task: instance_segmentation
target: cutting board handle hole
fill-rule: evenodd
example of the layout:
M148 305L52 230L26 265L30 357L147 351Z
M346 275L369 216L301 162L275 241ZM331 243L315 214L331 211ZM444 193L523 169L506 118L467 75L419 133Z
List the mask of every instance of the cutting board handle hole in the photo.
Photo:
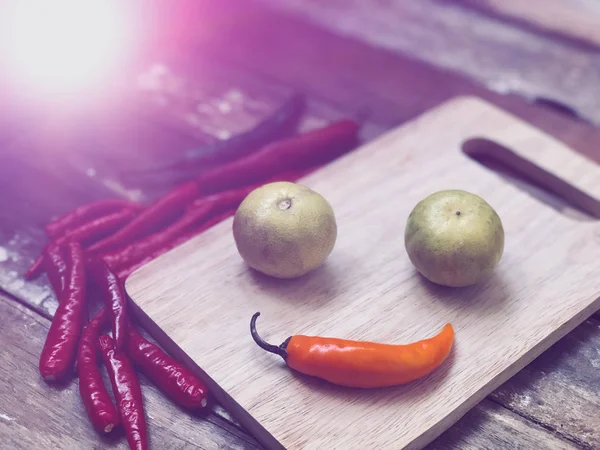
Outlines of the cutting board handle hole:
M467 139L462 146L463 152L472 159L501 176L505 180L550 207L563 214L580 221L590 221L600 219L600 204L597 200L566 182L536 165L532 162L522 157L512 150L492 140L480 137Z

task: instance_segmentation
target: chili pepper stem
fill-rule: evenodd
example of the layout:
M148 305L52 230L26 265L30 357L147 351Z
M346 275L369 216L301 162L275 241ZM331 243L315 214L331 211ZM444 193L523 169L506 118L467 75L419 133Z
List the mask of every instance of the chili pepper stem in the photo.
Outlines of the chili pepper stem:
M285 360L287 359L287 353L286 348L291 338L286 339L280 346L273 345L268 343L261 338L258 334L256 327L256 321L261 312L256 312L252 317L250 327L251 334L255 342L263 349L269 352L276 354L280 356Z

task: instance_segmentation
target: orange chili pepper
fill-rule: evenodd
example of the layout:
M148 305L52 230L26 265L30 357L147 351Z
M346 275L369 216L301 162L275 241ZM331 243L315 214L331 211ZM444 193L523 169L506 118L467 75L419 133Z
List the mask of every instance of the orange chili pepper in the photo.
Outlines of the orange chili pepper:
M281 356L290 368L302 373L324 379L335 384L349 387L368 388L384 387L408 383L431 373L445 361L449 354L454 340L454 329L448 322L435 337L404 345L396 345L322 337L298 335L291 336L279 346L268 344L256 332L256 320L260 313L258 312L253 315L250 326L252 338L264 350Z

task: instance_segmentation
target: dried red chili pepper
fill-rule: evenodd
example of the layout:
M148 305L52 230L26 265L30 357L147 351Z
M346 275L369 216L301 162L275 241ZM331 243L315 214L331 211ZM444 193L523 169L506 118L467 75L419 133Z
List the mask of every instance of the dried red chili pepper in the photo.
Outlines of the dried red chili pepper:
M208 219L213 216L237 207L253 187L227 191L199 199L188 206L187 210L180 219L165 229L159 232L125 246L117 251L105 254L101 257L115 270L118 270L146 257L156 250L164 246L186 232L194 225Z
M127 245L117 251L102 255L102 257L113 270L117 270L137 260L146 256L155 249L160 247L177 236L184 232L196 223L204 219L210 214L212 205L204 205L203 209L199 207L194 210L186 212L180 219L165 229L157 233L148 236L140 240Z
M46 247L43 253L44 258L41 260L45 262L44 266L51 285L59 301L62 297L62 293L66 285L66 280L68 273L68 267L67 260L65 257L64 246L62 246L56 242L50 242Z
M287 339L279 346L269 344L262 340L256 330L256 320L260 313L253 314L250 327L252 336L256 343L266 351L280 355L289 367L301 373L321 378L335 384L349 387L368 388L384 387L408 383L431 373L445 361L449 354L454 340L454 332L452 326L447 323L435 337L404 345L395 345L313 336L296 335Z
M195 199L199 195L198 186L194 183L187 183L173 190L160 198L141 213L133 220L118 232L111 236L92 245L89 249L90 252L101 253L127 244L133 240L142 237L158 228L161 225L184 211L185 207Z
M197 236L218 223L235 214L235 208L213 217L202 224L200 227L179 235L171 241L166 243L141 259L130 264L129 266L119 270L118 275L121 280L125 280L129 275L142 266L187 241Z
M54 239L59 237L64 234L70 229L76 228L84 222L88 220L100 217L106 214L125 209L132 209L138 211L142 210L144 206L128 200L118 199L108 199L86 204L78 207L72 210L60 217L50 222L45 228L48 236Z
M122 424L125 431L129 447L136 450L147 450L148 442L145 415L142 394L138 378L132 365L125 352L116 351L111 337L103 334L98 341L99 347L112 384L112 388L117 404Z
M130 221L138 212L129 208L109 215L92 220L72 230L67 231L64 235L56 239L55 243L61 245L70 240L78 242L84 246L96 239L103 237L108 233L112 232ZM43 266L44 258L44 254L41 254L34 262L25 274L25 279L30 279L39 275Z
M192 409L205 408L208 403L208 391L205 385L190 371L183 365L168 355L159 347L145 339L131 326L129 332L127 347L128 355L137 367L146 375L164 392L175 402L181 406Z
M298 171L291 171L278 174L268 178L261 182L238 188L228 190L198 198L188 206L187 211L191 211L198 207L204 207L208 204L214 204L216 209L223 210L237 208L248 194L259 187L265 184L277 181L294 181L306 175L310 171L314 170L314 167L308 170Z
M163 178L165 170L176 169L175 175L180 179L189 172L190 166L195 171L200 162L205 167L217 165L246 155L250 152L257 150L271 142L281 139L294 128L305 107L305 98L300 94L294 94L269 116L247 132L243 132L225 140L221 140L187 152L179 159L167 164L128 171L130 173L159 172ZM169 177L170 182L174 181L173 177Z
M67 263L69 268L65 286L62 292L58 307L54 316L40 357L39 370L44 380L51 381L63 379L72 368L76 358L77 347L83 324L85 308L86 272L84 251L77 242L69 242L66 246L68 257Z
M100 331L108 324L109 318L108 311L104 306L84 328L82 332L77 355L77 370L79 377L79 387L80 395L88 416L96 430L101 433L109 433L120 423L119 414L112 402L107 390L104 385L99 367L97 353L97 344Z
M356 141L359 128L358 123L352 120L343 120L329 125L294 137L269 144L258 151L249 155L200 174L196 179L200 190L204 194L211 193L255 183L282 172L291 171L299 171L334 159L349 150Z
M110 316L111 326L116 346L116 350L124 352L127 338L128 319L127 306L127 300L122 283L110 267L100 258L91 257L88 261L88 267L91 275L98 289L102 294L105 301L105 306L109 310Z

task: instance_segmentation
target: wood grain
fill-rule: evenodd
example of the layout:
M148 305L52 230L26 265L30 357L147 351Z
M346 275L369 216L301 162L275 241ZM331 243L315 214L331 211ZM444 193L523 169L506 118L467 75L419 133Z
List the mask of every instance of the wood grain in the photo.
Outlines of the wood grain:
M535 449L574 450L580 448L574 444L554 434L550 433L540 426L535 425L503 407L488 400L485 400L472 409L455 425L426 447L426 450L479 450L483 449L490 450L518 450Z
M288 0L284 1L260 0L260 2L302 18L349 39L357 39L379 49L387 49L399 55L406 55L445 70L461 74L498 93L516 93L525 98L547 98L569 106L595 124L600 123L599 102L588 95L599 84L600 60L597 50L558 40L506 22L453 1L425 0L375 0L368 2L357 0ZM540 10L539 15L545 14L545 8ZM531 2L538 6L542 0ZM508 3L520 3L516 0Z
M492 394L491 398L526 418L534 420L543 426L570 439L587 448L600 448L600 431L598 425L600 414L600 397L598 386L600 379L600 322L595 319L586 321L558 342L550 349L525 368Z
M330 2L331 19L327 21L314 20L309 24L301 14L311 17L307 9L314 8L312 15L324 14L318 2L280 2L278 10L257 6L252 1L227 0L222 7L211 10L204 6L201 17L210 23L201 29L195 27L196 34L189 37L199 50L198 61L207 58L225 62L237 66L246 73L255 73L259 76L293 87L349 113L368 112L370 121L389 128L400 124L456 95L477 95L500 106L564 142L570 147L600 163L600 135L597 129L553 109L528 102L518 95L494 92L458 73L443 70L403 52L396 52L363 38L358 34L342 34L337 30L335 17L356 17L366 28L372 15L391 20L396 17L403 22L397 27L399 32L406 26L424 28L432 26L429 22L415 25L417 18L390 11L391 5L403 6L393 2L370 3L369 11L363 11L364 2L342 3ZM548 66L565 67L566 61L559 57L530 56L525 61L546 61L534 67L548 74ZM514 72L515 80L530 79L525 68L518 66ZM578 91L581 95L596 88L596 82L589 86L579 85ZM441 53L446 57L462 48L462 44L457 44L450 50L446 49ZM495 58L495 52L508 52L499 44L494 50L487 49L490 58ZM442 15L436 10L437 4L429 4L433 15ZM377 36L378 28L376 23L368 35ZM571 95L555 85L553 91ZM473 17L471 26L478 23L478 17ZM594 101L591 96L585 94L586 101ZM560 80L564 81L564 75L555 75ZM453 29L462 29L459 22ZM600 111L599 103L592 110ZM353 10L350 5L356 5L359 9ZM423 8L423 15L427 16L427 9ZM542 51L547 46L540 43Z
M519 23L524 23L542 30L576 38L600 47L600 7L596 0L531 0L524 2L516 0L462 0L471 5L490 11L504 18L509 18Z
M42 380L37 369L40 351L49 327L48 320L4 297L0 297L0 335L2 363L0 367L0 397L2 401L0 408L0 447L4 449L20 450L39 449L65 449L80 450L105 448L128 449L127 441L120 431L112 438L103 438L96 433L89 422L79 395L77 380L62 388L51 387ZM206 418L196 417L182 411L171 403L145 377L141 377L142 386L152 448L185 449L198 448L216 450L225 448L230 449L247 450L260 448L255 441L212 414ZM109 386L109 379L104 382Z
M335 162L303 181L330 200L338 217L340 230L336 249L325 266L308 277L289 283L276 283L250 273L241 262L233 244L229 220L132 274L126 287L163 345L177 346L193 360L199 373L208 373L213 390L222 387L222 401L233 409L233 414L267 446L277 447L259 424L287 448L319 448L360 444L364 448L402 447L417 448L427 444L492 391L599 308L600 283L591 276L599 267L596 260L597 226L564 217L461 154L461 142L472 137L483 137L515 146L511 150L538 163L540 158L527 150L539 146L553 155L548 161L557 177L569 182L585 177L599 181L600 169L591 162L579 168L578 177L567 166L573 152L532 127L476 98L453 100ZM255 310L264 312L261 329L267 340L277 340L296 333L322 334L395 343L410 341L435 334L444 322L451 321L457 332L456 350L451 360L427 380L399 388L366 392L339 390L315 380L291 374L281 363L257 348L248 335L248 320ZM435 190L460 187L482 195L500 212L508 238L505 255L496 275L480 286L463 290L445 290L423 282L406 259L397 257L403 243L397 225L417 202ZM372 174L377 172L378 191L373 190ZM348 430L348 422L361 423ZM237 404L254 416L246 416ZM297 417L296 411L311 411Z

